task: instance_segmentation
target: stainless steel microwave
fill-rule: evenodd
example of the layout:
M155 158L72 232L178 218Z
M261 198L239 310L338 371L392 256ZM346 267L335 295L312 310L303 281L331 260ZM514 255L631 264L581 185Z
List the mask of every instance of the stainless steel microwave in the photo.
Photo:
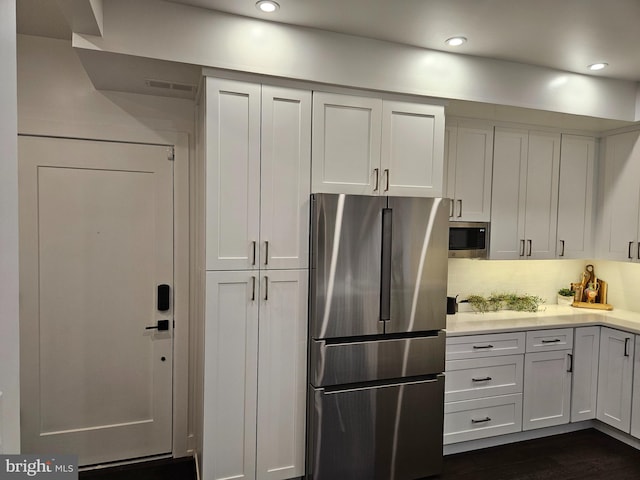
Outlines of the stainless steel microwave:
M449 224L449 247L448 254L449 258L488 258L489 250L489 222L457 222L451 221Z

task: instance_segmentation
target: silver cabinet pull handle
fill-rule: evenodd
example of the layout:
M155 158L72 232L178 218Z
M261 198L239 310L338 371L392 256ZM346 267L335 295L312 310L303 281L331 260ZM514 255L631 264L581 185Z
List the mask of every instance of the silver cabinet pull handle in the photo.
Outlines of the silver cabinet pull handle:
M269 257L269 241L265 241L265 265L268 265Z
M256 241L252 241L252 265L256 265Z
M458 213L457 217L459 218L462 217L462 200L460 199L457 200L458 204Z
M255 301L256 291L256 277L254 276L252 276L252 292L251 301Z
M528 239L530 240L527 240L528 246L528 251L527 256L531 256L532 254L532 240Z
M519 256L524 256L525 252L525 241L526 240L522 239L520 241L520 247Z
M390 169L386 169L385 168L384 173L386 176L386 186L384 190L385 192L389 190L389 184L390 180L389 175L390 177L389 170Z
M269 291L268 293L269 287L269 280L268 276L265 276L265 295L264 300L267 301L268 301L268 297Z
M632 255L631 252L632 246L634 242L633 243L632 241L628 243L628 258L631 259L632 259Z
M491 421L491 418L487 416L488 417L486 417L482 419L471 419L472 424L474 424L483 423Z
M492 380L492 377L488 376L487 377L477 378L472 378L472 382L484 382Z
M451 200L450 205L450 209L449 218L453 218L454 214L454 202L455 201Z
M560 252L559 256L562 257L565 255L565 242L564 240L560 240L561 244L561 254Z
M489 349L494 348L494 346L490 344L486 344L488 345L473 345L473 349Z
M379 168L374 168L375 180L375 185L373 191L378 191L379 187Z

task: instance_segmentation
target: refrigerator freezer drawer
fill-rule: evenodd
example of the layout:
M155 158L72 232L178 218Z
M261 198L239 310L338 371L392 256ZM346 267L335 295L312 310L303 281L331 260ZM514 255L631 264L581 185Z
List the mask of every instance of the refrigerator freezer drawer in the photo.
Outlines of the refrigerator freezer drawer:
M322 340L311 340L311 384L316 387L395 379L406 377L434 374L444 372L445 332L439 331L436 335L406 338L351 342L347 343L333 343Z
M315 480L413 480L440 473L442 467L443 409L444 379L440 374L435 379L416 382L398 383L374 387L330 391L310 388L311 420L308 455L308 474Z

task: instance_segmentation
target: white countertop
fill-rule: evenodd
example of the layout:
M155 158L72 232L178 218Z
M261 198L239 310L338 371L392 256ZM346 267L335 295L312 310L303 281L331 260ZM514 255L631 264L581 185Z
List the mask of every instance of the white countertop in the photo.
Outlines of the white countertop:
M486 313L466 312L459 312L454 315L447 315L447 336L457 336L471 334L496 333L514 331L600 325L620 329L634 333L640 334L640 313L620 310L605 311L554 305L541 305L539 312L519 312L507 310Z

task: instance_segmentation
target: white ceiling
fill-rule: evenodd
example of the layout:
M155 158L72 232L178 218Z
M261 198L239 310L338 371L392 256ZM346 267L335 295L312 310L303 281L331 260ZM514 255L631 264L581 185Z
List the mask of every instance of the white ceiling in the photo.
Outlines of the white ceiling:
M640 0L277 0L281 8L272 14L264 14L255 7L255 0L170 0L176 3L187 4L235 14L407 44L426 48L501 59L581 73L595 74L586 69L587 65L597 62L608 62L610 67L596 75L629 80L640 81ZM444 44L445 39L458 35L468 37L468 43L455 49Z

